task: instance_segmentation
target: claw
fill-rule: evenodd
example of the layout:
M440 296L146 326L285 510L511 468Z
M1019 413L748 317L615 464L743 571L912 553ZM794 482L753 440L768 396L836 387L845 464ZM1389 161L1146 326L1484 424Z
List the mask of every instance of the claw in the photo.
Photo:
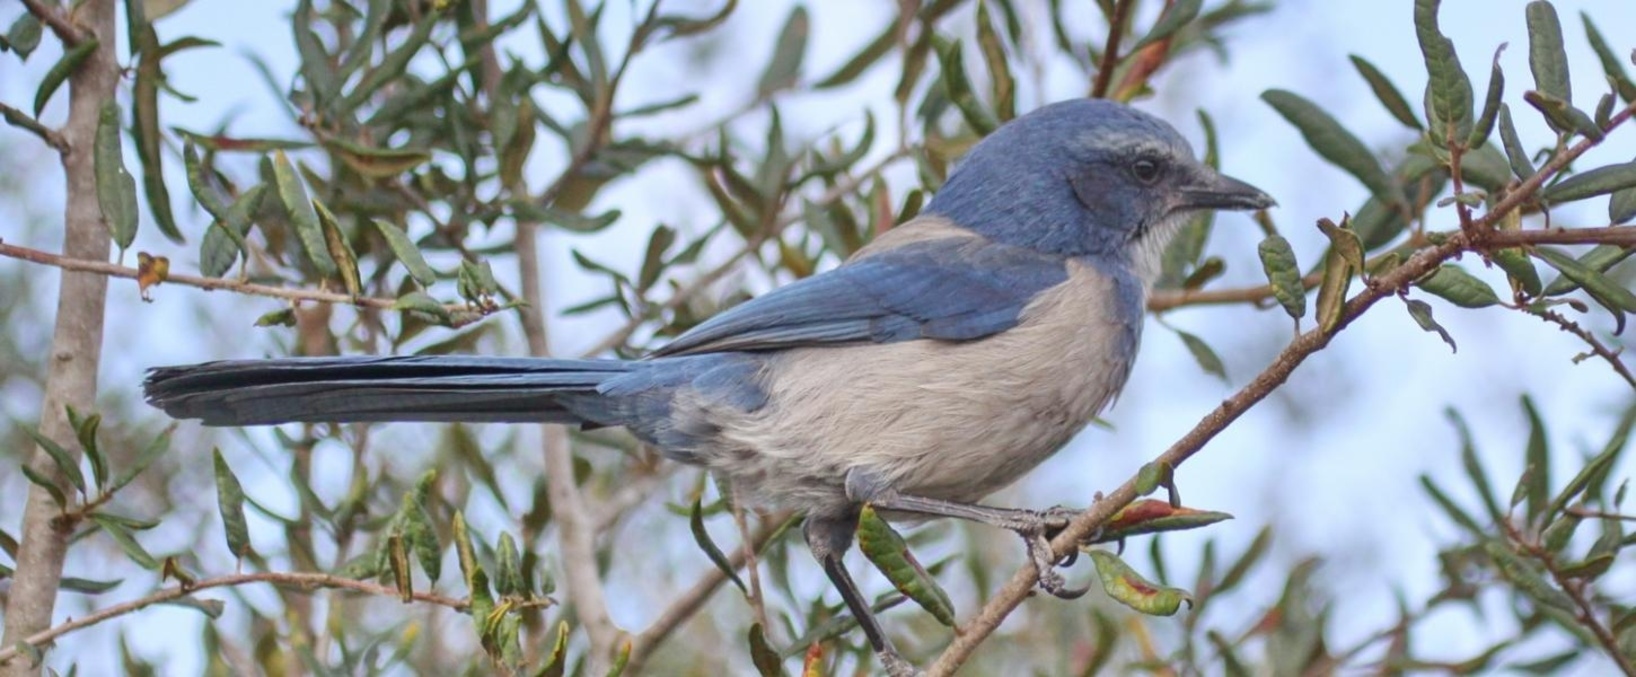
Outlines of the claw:
M1089 588L1067 588L1066 580L1058 570L1058 562L1054 561L1053 554L1049 540L1042 533L1024 534L1029 556L1036 569L1039 587L1051 595L1063 599L1076 599L1087 593ZM1067 561L1072 562L1072 558L1077 555L1077 550Z

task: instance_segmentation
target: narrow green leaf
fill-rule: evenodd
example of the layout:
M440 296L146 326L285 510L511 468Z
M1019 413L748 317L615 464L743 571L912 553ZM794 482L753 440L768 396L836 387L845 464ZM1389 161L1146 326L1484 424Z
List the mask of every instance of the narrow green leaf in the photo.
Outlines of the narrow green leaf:
M667 32L665 37L683 37L705 33L715 28L725 21L737 6L737 0L727 0L721 9L715 13L704 17L695 18L670 15L664 15L657 17L654 23L656 32L662 29Z
M1279 235L1273 234L1265 238L1258 246L1258 253L1275 298L1292 318L1298 320L1306 313L1306 296L1295 255L1287 240Z
M1469 138L1472 124L1473 93L1469 78L1460 63L1452 42L1440 32L1437 16L1441 0L1415 0L1414 17L1417 38L1427 67L1428 79L1426 102L1429 127L1433 139L1441 144L1448 140Z
M1345 170L1365 185L1376 197L1389 202L1402 202L1398 189L1378 160L1361 141L1326 112L1313 103L1291 92L1275 89L1263 92L1261 98L1299 130L1306 141L1320 156Z
M253 223L253 217L268 189L265 184L257 184L243 192L228 208L223 219L214 221L201 240L200 269L202 274L208 277L222 277L233 266L234 262L247 255L248 248L245 239Z
M132 22L133 48L139 55L132 91L131 123L134 143L142 169L142 182L149 210L157 227L166 238L178 244L185 241L175 220L168 188L165 181L162 155L163 141L160 129L159 92L165 81L160 62L161 45L153 27L145 22Z
M419 250L402 229L382 219L372 219L373 223L386 241L396 258L403 264L415 281L423 287L428 287L436 282L436 274L427 263Z
M1114 553L1099 549L1086 550L1095 565L1104 590L1111 598L1142 614L1157 616L1175 615L1184 601L1192 605L1192 596L1180 589L1160 585L1147 580L1138 574Z
M518 219L539 223L549 223L573 232L586 234L598 232L610 226L620 218L621 210L613 209L599 215L590 216L577 212L573 212L520 200L514 200L507 204Z
M223 521L226 542L229 550L236 558L243 559L253 551L244 510L245 495L241 484L226 462L218 447L212 451L219 512Z
M1316 303L1316 316L1320 329L1326 332L1332 332L1339 327L1344 315L1344 308L1350 284L1354 274L1351 264L1334 251L1325 256L1322 281L1319 287Z
M861 74L880 61L882 57L891 52L896 43L897 31L897 23L891 22L874 39L834 72L816 82L812 88L820 90L842 86L856 80Z
M94 486L100 489L106 486L109 476L106 456L101 449L97 437L102 417L98 412L81 418L72 407L67 407L66 410L78 441L91 467Z
M1460 441L1462 466L1477 492L1492 523L1498 524L1504 521L1505 517L1493 488L1488 479L1487 472L1483 467L1471 432L1466 422L1454 408L1447 408L1444 414L1455 428Z
M1600 167L1576 174L1560 182L1542 189L1539 194L1541 200L1552 205L1560 204L1585 199L1636 187L1636 161Z
M1257 534L1245 551L1228 569L1211 589L1210 595L1217 595L1228 591L1234 588L1243 581L1254 566L1270 549L1273 534L1271 526L1264 526Z
M1636 85L1625 71L1618 57L1592 22L1588 14L1582 11L1581 17L1589 43L1595 52L1607 77L1613 84L1620 97L1627 103L1636 101Z
M1407 127L1418 131L1424 128L1406 99L1390 80L1377 67L1357 54L1349 57L1355 68L1366 81L1377 98L1392 116Z
M1588 461L1551 501L1544 514L1544 519L1548 521L1560 514L1566 509L1569 503L1593 485L1593 481L1612 467L1625 447L1633 425L1636 419L1628 415L1622 421L1619 429L1599 453Z
M977 25L978 32L977 41L990 76L992 100L996 117L1003 122L1015 118L1015 83L1001 38L994 29L986 1L978 2ZM1189 0L1194 5L1198 4L1197 0Z
M101 581L75 577L63 577L60 582L59 587L63 589L84 594L95 595L109 591L123 583L123 579L117 579L109 581Z
M1520 179L1526 180L1532 177L1536 172L1529 155L1522 145L1511 116L1509 107L1502 102L1499 106L1498 124L1504 149L1513 173Z
M1569 612L1575 608L1571 599L1565 593L1551 585L1537 570L1501 542L1489 539L1483 546L1483 550L1498 568L1501 574L1515 586L1518 590L1537 602Z
M496 592L503 596L522 596L528 592L522 572L522 560L514 539L509 533L501 533L495 555L496 565L494 583Z
M102 513L92 513L89 518L94 522L118 544L128 558L143 568L152 570L159 568L159 561L152 556L135 538L133 534L123 525L116 520Z
M1178 0L1167 4L1165 9L1149 32L1130 48L1129 53L1133 53L1142 48L1171 36L1198 17L1203 4L1202 0Z
M1431 304L1415 299L1405 299L1406 306L1410 315L1424 331L1436 333L1451 347L1451 351L1457 353L1457 344L1447 330L1434 320Z
M861 512L856 532L860 551L883 573L897 590L914 601L945 626L954 627L955 617L952 603L945 591L914 557L901 537L871 506L865 505Z
M322 202L315 199L310 203L318 217L323 234L326 251L336 265L339 275L348 294L356 297L362 293L362 283L357 261L357 256L345 234L341 231L338 219Z
M87 495L87 485L79 463L69 452L60 445L35 428L24 426L19 426L31 437L41 450L45 452L51 458L61 474L83 495Z
M1526 497L1528 524L1536 524L1546 510L1549 498L1551 472L1547 433L1544 422L1531 398L1525 395L1520 401L1529 424L1529 435L1525 448L1525 474L1519 481L1518 490Z
M1599 141L1604 137L1604 133L1594 122L1591 117L1567 101L1536 90L1530 90L1523 93L1524 101L1540 112L1552 129L1560 133L1576 133L1581 134L1594 141Z
M1422 487L1427 493L1444 511L1456 524L1478 538L1488 538L1488 532L1448 497L1446 493L1427 475L1422 474L1419 479Z
M1224 365L1219 356L1200 338L1190 333L1180 330L1174 330L1181 339L1201 368L1207 373L1215 376L1225 382L1229 379L1226 374Z
M66 50L56 63L45 73L36 92L33 104L33 114L37 118L54 93L100 45L96 38L89 38Z
M748 639L752 661L761 677L781 677L784 673L782 666L782 660L779 654L769 643L762 627L759 623L753 623L748 632Z
M49 478L39 474L30 465L24 464L19 468L25 477L29 481L47 492L60 509L66 509L69 501L62 488Z
M1627 312L1636 312L1636 295L1620 284L1562 252L1549 247L1540 246L1534 249L1534 255L1561 272L1563 276L1568 278L1579 285L1598 298L1605 299Z
M1615 225L1622 225L1636 218L1636 188L1628 188L1613 192L1609 202L1608 213L1610 224Z
M1506 272L1510 280L1527 295L1538 297L1543 290L1542 281L1532 261L1522 250L1514 248L1496 250L1492 254L1492 260L1502 269Z
M1446 264L1441 266L1430 275L1417 282L1416 286L1434 295L1464 308L1482 308L1500 303L1499 297L1489 285L1454 264Z
M307 193L301 178L284 152L280 150L273 153L271 165L277 193L289 217L304 251L318 273L324 277L334 277L339 271L335 261L329 255L323 228L313 204Z
M97 198L102 214L113 240L122 252L130 247L138 229L138 209L134 179L123 164L120 128L120 111L117 103L110 101L100 110L93 148Z
M219 599L203 599L187 596L164 600L162 604L197 610L212 619L219 618L225 611L226 602Z
M1535 0L1526 6L1526 17L1530 48L1530 66L1537 90L1563 101L1572 102L1569 70L1560 23L1553 5L1543 0Z
M757 91L759 96L764 99L779 91L796 85L805 55L809 29L809 17L804 5L796 5L789 15L775 44L773 57L763 72L758 82Z
M977 97L964 69L961 45L957 41L949 42L934 38L936 48L942 68L942 81L945 92L950 102L954 103L966 122L978 136L986 136L998 127L999 123Z
M263 153L278 150L297 150L312 147L313 143L308 141L267 138L242 138L200 134L178 127L170 127L171 131L183 138L187 142L210 151L227 152L248 152Z
M111 494L118 491L128 484L143 472L160 456L170 449L171 434L174 430L174 424L157 436L132 461L130 467L117 477L111 485L105 489L105 493Z
M1604 244L1595 246L1576 260L1585 267L1596 272L1605 272L1623 261L1633 253L1636 253L1636 249L1628 249L1621 246ZM1581 287L1578 283L1566 276L1560 276L1546 287L1543 293L1546 296L1554 296L1571 292Z
M1498 60L1507 45L1501 44L1496 50L1492 61L1490 77L1482 111L1466 142L1466 148L1483 148L1494 127L1505 85L1504 75Z
M748 595L748 589L726 556L714 542L705 528L703 518L702 497L695 497L690 515L690 529L696 543L712 562L744 593Z
M408 36L381 60L379 64L365 73L355 86L342 94L336 108L343 114L352 112L388 83L401 80L410 62L428 43L432 30L443 22L444 12L435 8L423 14Z
M440 302L423 292L417 291L406 294L397 298L392 305L394 310L418 312L428 315L440 322L446 324L452 322L452 316L447 308Z

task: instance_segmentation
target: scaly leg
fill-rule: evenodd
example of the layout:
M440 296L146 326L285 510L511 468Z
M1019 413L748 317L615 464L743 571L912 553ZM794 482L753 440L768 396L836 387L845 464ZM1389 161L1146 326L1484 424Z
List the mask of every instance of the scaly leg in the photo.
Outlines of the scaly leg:
M857 517L853 515L842 519L809 517L804 521L803 534L811 551L859 624L887 674L893 677L918 677L922 672L898 653L871 610L870 606L845 568L841 558L850 547L856 529Z

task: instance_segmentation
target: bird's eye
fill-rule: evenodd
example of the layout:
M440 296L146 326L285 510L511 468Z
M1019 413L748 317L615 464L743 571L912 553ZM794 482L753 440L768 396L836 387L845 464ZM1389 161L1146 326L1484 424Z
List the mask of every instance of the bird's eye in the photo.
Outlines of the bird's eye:
M1137 180L1145 184L1152 184L1158 179L1161 173L1161 166L1157 161L1146 158L1135 160L1131 167L1131 172Z

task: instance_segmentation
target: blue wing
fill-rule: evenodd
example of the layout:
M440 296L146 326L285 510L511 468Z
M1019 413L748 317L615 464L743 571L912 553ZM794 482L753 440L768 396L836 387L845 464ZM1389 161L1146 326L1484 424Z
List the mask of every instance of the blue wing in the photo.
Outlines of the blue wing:
M919 339L961 341L981 338L1016 326L1023 309L1041 292L1067 280L1065 259L974 237L941 237L916 241L855 258L833 270L792 283L734 307L707 320L655 352L659 356L725 351L761 351L807 346L868 342L882 343Z

